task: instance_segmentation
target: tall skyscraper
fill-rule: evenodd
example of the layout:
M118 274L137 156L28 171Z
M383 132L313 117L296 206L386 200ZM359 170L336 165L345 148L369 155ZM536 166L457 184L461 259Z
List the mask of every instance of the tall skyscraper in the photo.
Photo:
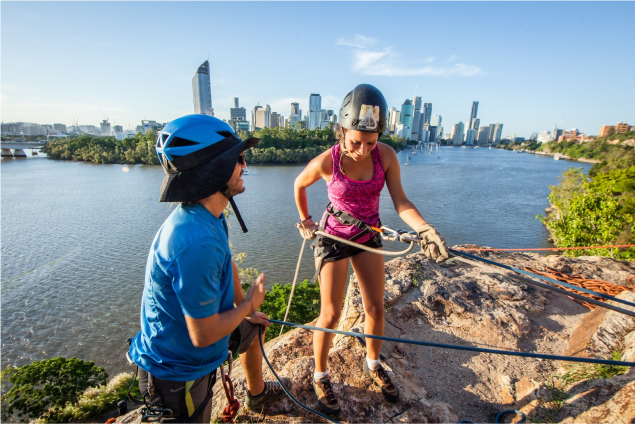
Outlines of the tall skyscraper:
M252 121L251 123L252 131L256 130L256 128L264 128L261 126L259 127L255 124L257 124L257 114L260 109L262 109L262 106L258 105L254 107L252 113Z
M477 123L476 127L474 121L477 117L478 108L479 102L477 101L473 101L472 105L470 118L468 122L468 128L471 129L477 129L479 124Z
M210 63L206 60L198 69L195 73L192 79L194 110L194 114L204 114L214 116L214 112L212 106L209 64Z
M402 104L400 114L400 122L405 126L403 127L408 127L408 132L403 128L405 134L404 138L408 140L411 138L411 130L413 123L413 105L410 99L406 99L404 103Z
M423 106L422 114L424 118L424 123L427 124L436 125L431 122L432 108L432 103L424 103ZM441 125L441 121L440 120L439 125Z
M390 111L389 124L389 133L394 134L396 130L395 129L396 124L400 122L399 117L400 112L394 107L392 107Z
M309 129L312 130L320 127L321 117L322 119L321 108L321 98L320 94L310 94L309 99Z
M430 120L430 125L440 127L442 124L442 116L440 115L433 115L431 119Z
M291 115L301 115L301 112L299 107L299 103L295 102L291 103Z
M420 134L421 130L420 119L421 115L420 108L421 110L422 100L420 96L414 96L412 102L414 107L413 118L413 123L412 130L411 139L415 141L421 141L422 139Z

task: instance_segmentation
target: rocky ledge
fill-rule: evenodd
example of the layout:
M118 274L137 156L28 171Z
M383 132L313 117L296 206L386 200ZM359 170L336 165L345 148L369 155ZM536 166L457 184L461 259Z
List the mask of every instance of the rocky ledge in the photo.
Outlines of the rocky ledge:
M402 344L405 357L390 356L384 363L401 391L398 403L388 403L361 370L366 351L355 338L336 335L329 357L330 372L335 391L341 402L342 412L338 418L342 422L456 422L463 420L492 423L501 410L516 409L541 422L581 422L634 423L634 368L608 379L596 378L579 380L557 377L591 369L571 363ZM601 308L592 311L564 295L526 284L512 277L504 270L453 259L439 266L417 253L386 262L385 320L400 329L401 337L438 343L550 354L606 358L615 351L626 361L634 361L634 318ZM315 410L318 406L311 384L313 369L312 331L295 329L265 344L266 354L278 374L293 380L292 395ZM570 258L523 253L481 252L480 256L520 268L526 266L541 270L549 267L568 274L577 274L626 286L628 277L634 274L634 264L597 257ZM321 422L320 418L308 413L286 398L256 414L241 407L236 422ZM364 321L363 305L357 280L352 275L338 329L348 330ZM212 417L220 418L227 401L219 380L215 387ZM243 371L238 364L232 375L237 397L243 405L246 385ZM634 302L634 291L625 291L619 296ZM139 420L134 411L123 421ZM273 378L269 368L264 365L266 379Z

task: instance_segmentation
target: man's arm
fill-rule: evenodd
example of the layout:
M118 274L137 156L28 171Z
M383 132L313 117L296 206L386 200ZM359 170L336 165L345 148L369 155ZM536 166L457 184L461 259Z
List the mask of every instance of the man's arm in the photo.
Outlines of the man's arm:
M233 272L234 282L234 304L237 308L244 300L244 295L239 276L238 268L236 264L232 261Z
M185 319L189 334L194 346L198 348L203 348L215 343L235 330L243 319L250 316L259 308L263 301L265 296L265 276L262 272L249 289L243 301L236 307L230 310L215 314L209 317L197 319L185 315ZM237 277L235 280L235 290L238 279ZM237 273L237 270L233 264L234 272ZM240 282L238 282L238 286L241 291L240 286Z

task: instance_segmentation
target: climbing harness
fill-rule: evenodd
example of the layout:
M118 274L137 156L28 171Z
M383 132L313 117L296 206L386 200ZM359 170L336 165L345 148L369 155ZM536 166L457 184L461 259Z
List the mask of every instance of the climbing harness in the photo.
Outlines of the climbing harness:
M240 408L240 404L234 395L234 387L230 375L231 375L233 358L231 351L228 355L228 373L225 375L223 364L220 364L221 378L228 404L223 411L222 418L226 423L233 422Z

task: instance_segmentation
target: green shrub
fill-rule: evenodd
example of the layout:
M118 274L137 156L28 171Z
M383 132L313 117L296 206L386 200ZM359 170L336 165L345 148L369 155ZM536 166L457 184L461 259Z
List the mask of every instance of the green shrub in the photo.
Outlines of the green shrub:
M69 403L74 403L78 401L80 394L90 387L95 387L106 383L108 377L103 367L96 367L93 362L72 358L55 357L47 360L37 361L21 367L9 367L1 372L3 394L1 399L3 404L2 413L4 420L13 415L20 417L37 418L46 414L49 409L61 409Z
M319 316L320 304L320 290L318 285L311 283L307 280L305 280L296 286L293 299L287 319L287 322L303 324L312 321ZM282 285L277 283L266 293L264 302L259 310L267 315L271 319L280 320L284 319L292 284ZM279 336L281 325L277 324L271 324L268 329L265 338L265 342ZM285 326L283 333L285 333L294 327ZM250 284L243 284L243 289L246 291Z

